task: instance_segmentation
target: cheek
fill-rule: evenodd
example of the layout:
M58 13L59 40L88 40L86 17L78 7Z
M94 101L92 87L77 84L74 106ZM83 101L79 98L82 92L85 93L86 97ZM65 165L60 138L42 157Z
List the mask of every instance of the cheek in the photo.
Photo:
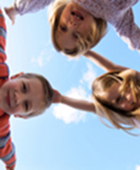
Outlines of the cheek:
M11 89L16 89L17 87L17 83L9 81L10 82L7 82L4 86L4 88Z
M130 104L126 102L126 103L121 104L121 109L126 110L124 111L129 111L133 109L131 105Z
M120 106L120 108L124 110L128 108L128 104L126 103L121 103Z
M80 28L80 30L84 32L84 35L86 31L87 34L91 31L92 27L90 22L83 22Z
M17 107L11 108L9 109L9 113L12 114L21 114L23 111L21 107L19 106L15 106Z

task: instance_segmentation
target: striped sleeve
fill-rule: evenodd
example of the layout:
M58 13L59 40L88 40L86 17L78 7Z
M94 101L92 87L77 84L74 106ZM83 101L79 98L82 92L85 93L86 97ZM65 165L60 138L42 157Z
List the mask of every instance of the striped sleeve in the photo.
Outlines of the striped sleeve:
M0 11L0 62L5 62L6 58L7 58L6 55L5 51L6 41L6 26L4 17L1 8Z
M0 116L0 158L5 164L7 168L13 168L15 165L16 160L15 153L15 149L14 145L11 140L11 137L9 129L10 128L9 121L9 115L8 115L4 113L2 113L4 114Z
M11 139L10 137L6 143L4 142L3 145L5 143L5 147L4 145L1 149L0 147L0 154L1 160L5 163L7 168L11 168L15 167L16 158L15 155L15 149L14 145L11 141Z

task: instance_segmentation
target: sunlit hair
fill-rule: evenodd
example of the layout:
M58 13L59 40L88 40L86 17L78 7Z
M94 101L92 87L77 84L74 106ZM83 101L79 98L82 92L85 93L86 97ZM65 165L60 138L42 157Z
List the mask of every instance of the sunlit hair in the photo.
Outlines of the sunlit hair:
M140 97L140 85L138 82L140 81L137 75L137 72L133 70L127 70L128 72L129 73L125 76L121 76L119 75L120 71L110 72L102 75L96 79L95 80L92 85L92 93L93 101L95 105L96 110L96 114L100 117L101 122L108 126L103 120L102 118L104 118L111 122L114 127L118 129L122 129L128 133L130 133L129 130L131 130L137 127L137 126L134 121L134 118L138 115L140 114L140 109L138 108L132 111L126 111L119 109L115 108L112 104L107 102L103 97L102 94L108 89L115 83L117 82L120 83L120 89L119 87L120 93L120 94L124 94L127 89L130 88L131 88L133 96L135 99L137 95L138 96Z
M41 114L51 105L53 98L53 89L47 79L41 75L33 73L25 73L23 74L16 78L19 78L17 79L21 78L34 79L34 78L39 80L41 82L43 90L44 98L43 96L43 101L41 101L42 103L38 105L40 106L39 107L38 110L34 112L27 116L26 116L27 118L36 116ZM38 101L38 103L40 103L40 101Z
M72 0L55 0L50 6L48 12L48 19L50 24L51 30L51 36L52 42L56 50L60 52L60 51L65 54L65 55L69 57L73 57L81 55L88 51L88 50L96 45L102 38L106 33L107 26L107 22L99 18L97 18L93 17L93 23L91 23L91 29L88 33L87 37L85 38L84 38L79 35L77 35L79 41L77 41L77 47L71 50L66 50L65 48L62 52L62 50L57 42L56 35L56 30L57 32L60 17L63 10L68 3L72 2Z

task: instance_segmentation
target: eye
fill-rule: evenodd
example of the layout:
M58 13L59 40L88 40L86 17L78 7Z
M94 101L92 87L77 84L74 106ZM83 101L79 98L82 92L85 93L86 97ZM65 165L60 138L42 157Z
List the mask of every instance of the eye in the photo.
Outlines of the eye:
M28 106L29 106L27 101L24 102L25 111L27 112L28 110Z
M24 93L28 90L27 89L26 84L24 83L23 82L22 89Z
M76 39L78 39L78 35L75 33L74 32L73 37Z
M116 99L116 103L120 103L119 102L121 98L120 96Z
M60 26L60 29L64 32L68 31L67 30L67 27L65 26Z

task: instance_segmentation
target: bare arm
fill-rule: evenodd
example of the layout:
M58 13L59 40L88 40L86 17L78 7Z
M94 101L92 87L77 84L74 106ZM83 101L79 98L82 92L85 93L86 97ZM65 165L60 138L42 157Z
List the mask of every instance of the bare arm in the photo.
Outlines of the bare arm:
M54 94L53 103L61 103L67 105L76 109L79 109L84 111L93 112L95 113L95 107L93 103L91 102L89 102L85 100L81 100L72 98L62 95L56 90L54 90Z
M6 168L6 170L14 170L16 168Z
M128 69L128 68L118 65L115 64L106 58L95 52L90 50L91 51L86 52L84 55L84 57L88 58L90 60L98 66L104 70L108 72L111 71L119 70L123 70Z

